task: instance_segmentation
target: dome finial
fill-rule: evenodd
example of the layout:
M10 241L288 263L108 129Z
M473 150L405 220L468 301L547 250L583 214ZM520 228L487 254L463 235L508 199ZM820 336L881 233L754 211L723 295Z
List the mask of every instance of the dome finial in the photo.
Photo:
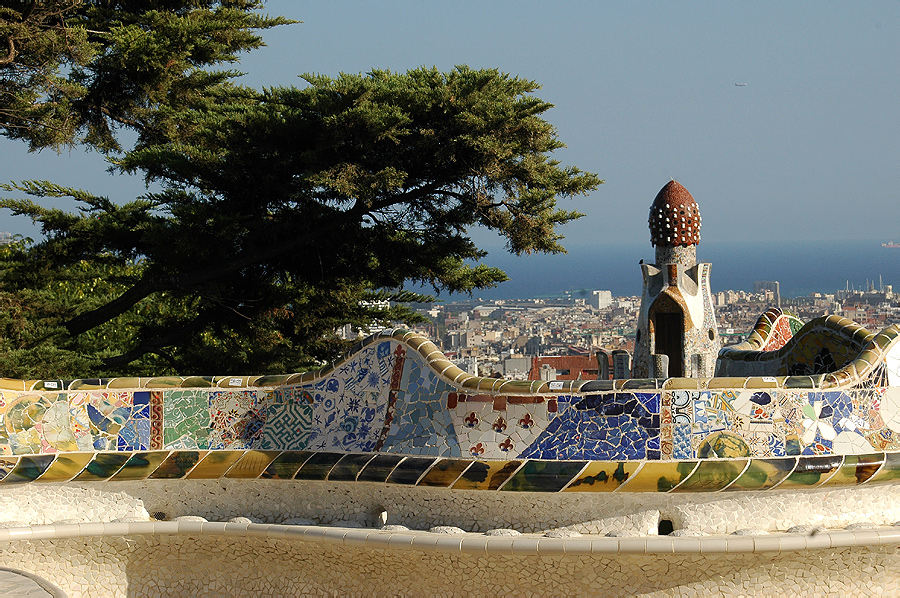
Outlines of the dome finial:
M651 243L655 246L679 246L698 245L700 238L701 217L698 206L692 196L684 186L672 179L658 193L651 206L649 220L651 236Z

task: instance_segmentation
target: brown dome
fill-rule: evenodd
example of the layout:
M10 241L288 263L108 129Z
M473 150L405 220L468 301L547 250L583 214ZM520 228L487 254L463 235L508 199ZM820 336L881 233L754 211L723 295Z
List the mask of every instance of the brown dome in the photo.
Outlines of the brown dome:
M665 185L657 195L650 209L649 223L651 235L651 243L655 246L685 246L698 244L700 239L701 218L698 206L689 191L676 181L672 180Z

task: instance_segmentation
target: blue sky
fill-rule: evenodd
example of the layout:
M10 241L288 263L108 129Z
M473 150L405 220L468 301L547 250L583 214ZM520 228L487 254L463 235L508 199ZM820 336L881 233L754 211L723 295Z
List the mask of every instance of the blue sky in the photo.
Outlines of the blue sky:
M381 68L401 71L421 65L491 67L541 82L540 97L556 105L547 115L568 147L556 154L565 163L598 173L607 182L589 197L561 204L587 216L562 230L572 248L649 242L646 213L656 193L672 177L690 189L703 212L703 241L748 243L828 238L899 240L897 179L900 167L900 3L564 2L309 2L280 0L267 3L267 12L305 21L265 33L268 47L246 56L239 68L248 73L243 82L257 86L302 84L296 75L306 72L330 75ZM127 200L142 192L141 180L106 174L101 156L79 152L27 154L24 145L1 140L0 180L46 179ZM34 235L29 223L0 212L0 229ZM500 244L495 236L478 233L478 240L488 246Z

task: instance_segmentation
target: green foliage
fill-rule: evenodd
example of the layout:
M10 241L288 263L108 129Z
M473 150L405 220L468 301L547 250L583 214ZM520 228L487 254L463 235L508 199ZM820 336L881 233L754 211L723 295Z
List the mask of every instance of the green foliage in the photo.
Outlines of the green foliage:
M209 67L237 60L240 53L262 46L262 39L255 31L293 22L282 17L270 18L257 12L263 5L259 0L171 0L152 2L133 0L11 0L0 6L0 55L0 92L0 127L6 136L26 140L32 150L84 143L104 151L121 149L115 134L120 127L135 130L142 141L160 141L175 130L170 118L178 110L202 100L206 95L226 86L234 71L213 71Z
M507 279L503 271L481 263L485 255L468 235L473 226L483 226L505 237L510 252L563 252L557 227L581 215L557 208L557 200L589 192L602 182L596 175L561 165L549 156L563 145L542 115L552 106L533 95L538 84L493 70L419 68L403 74L377 70L365 75L305 76L303 86L254 90L229 84L226 73L208 75L199 69L259 43L248 31L284 21L247 16L255 2L171 2L151 10L110 12L112 6L139 4L96 2L74 10L104 24L112 42L73 67L70 78L86 90L78 101L105 108L99 112L71 107L76 122L65 142L77 137L100 148L117 148L110 122L131 125L141 134L135 148L110 160L122 171L142 173L160 189L126 204L41 180L5 185L11 195L0 206L40 223L45 238L32 245L16 245L0 263L0 295L10 302L7 347L18 372L50 371L39 357L47 354L72 375L289 371L334 356L345 347L333 332L346 323L363 329L375 322L415 321L417 316L402 303L431 299L402 289L419 284L458 293L489 287ZM45 198L73 200L76 212L42 206ZM32 143L57 143L27 131L21 135ZM164 64L174 64L171 80Z

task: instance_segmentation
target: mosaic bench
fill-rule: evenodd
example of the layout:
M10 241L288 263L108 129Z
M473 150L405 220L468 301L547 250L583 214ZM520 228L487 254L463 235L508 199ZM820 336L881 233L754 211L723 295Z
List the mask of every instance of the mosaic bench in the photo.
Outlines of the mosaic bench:
M361 342L343 359L317 371L283 376L120 378L104 380L0 380L0 484L101 480L247 478L362 481L460 489L563 491L682 492L879 483L895 479L895 451L900 451L900 388L896 387L898 329L892 326L875 335L840 317L821 318L800 327L784 313L771 310L761 318L745 347L723 349L721 361L786 368L791 356L813 354L806 345L828 351L837 370L812 375L576 381L515 381L471 376L455 366L426 338L405 330L384 331Z
M371 588L373 558L385 567L378 588L419 588L426 573L415 572L413 585L390 585L410 573L410 563L442 563L451 552L461 567L483 572L490 562L546 580L569 566L634 580L633 570L660 565L650 584L662 592L676 575L684 584L739 578L743 570L776 563L767 553L817 574L821 586L835 570L874 568L873 581L899 558L894 523L900 520L900 334L895 326L874 334L835 316L803 324L783 312L770 311L761 318L746 344L721 351L722 375L707 379L516 381L471 376L455 366L426 338L405 330L383 331L359 343L344 358L317 371L281 376L156 377L83 380L0 380L0 560L53 581L72 595L128 595L135 587L177 593L188 583L194 592L225 580L263 593L297 593L326 578L328 591ZM249 552L262 564L245 578L223 576L235 555ZM879 587L894 588L895 578L885 575ZM575 583L567 573L558 583Z

